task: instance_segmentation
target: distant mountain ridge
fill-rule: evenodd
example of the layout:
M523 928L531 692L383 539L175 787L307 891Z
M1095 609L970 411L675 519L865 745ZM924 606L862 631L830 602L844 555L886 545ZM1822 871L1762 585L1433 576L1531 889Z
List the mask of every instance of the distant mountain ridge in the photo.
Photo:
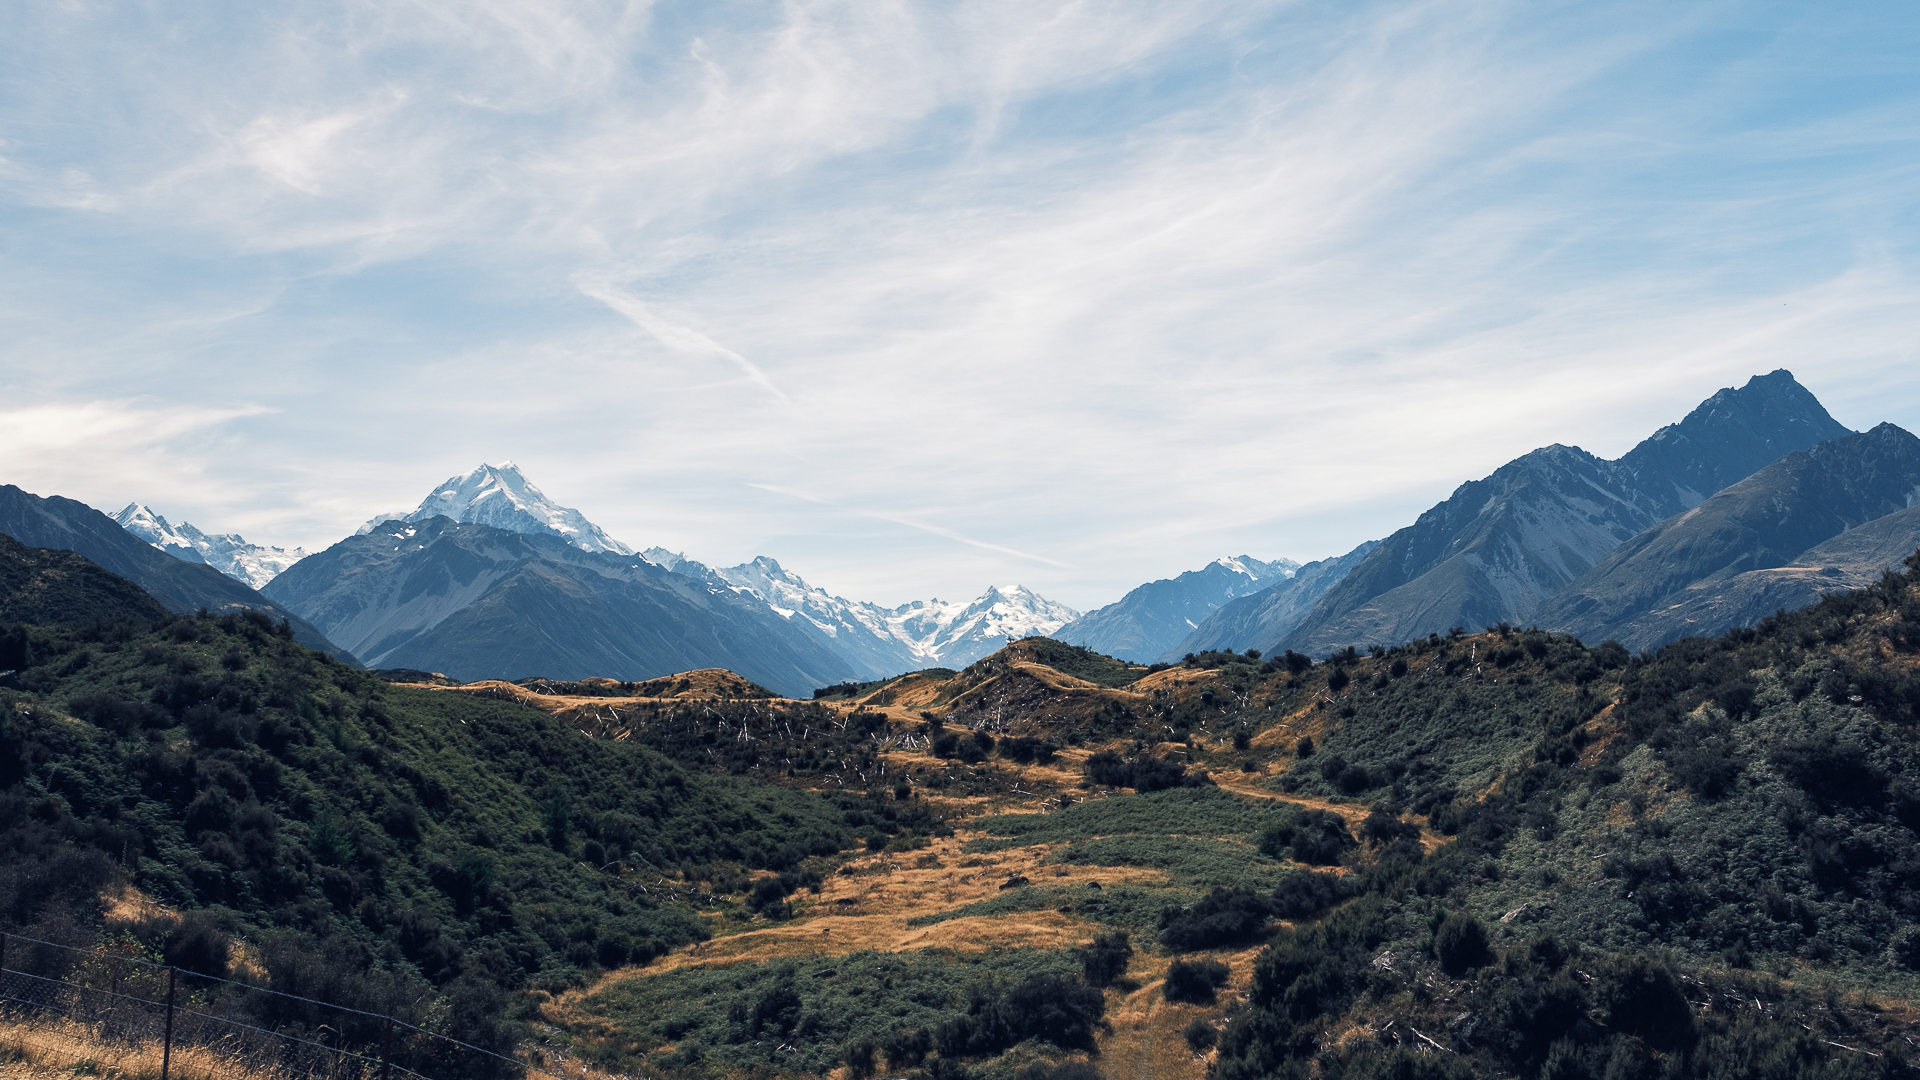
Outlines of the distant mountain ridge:
M1793 451L1849 434L1784 368L1713 395L1676 424L1664 427L1617 460L1608 462L1576 447L1553 445L1521 456L1484 479L1463 484L1447 499L1377 545L1278 645L1321 656L1345 646L1395 643L1450 629L1532 621L1542 604L1636 534Z
M1292 576L1301 564L1289 559L1267 562L1244 556L1219 558L1202 568L1138 586L1117 602L1084 614L1051 636L1121 659L1150 664L1175 647L1229 601L1259 592Z
M1166 662L1178 661L1184 654L1215 650L1242 651L1252 647L1266 653L1282 652L1282 643L1325 593L1346 577L1379 542L1366 541L1344 555L1300 565L1289 576L1257 592L1235 598L1226 603L1156 659Z
M176 526L143 504L130 503L111 518L129 532L171 555L186 561L204 563L258 590L280 573L310 553L300 548L285 549L250 543L237 534L208 535L185 521Z
M1069 607L1048 600L1019 585L991 586L980 596L966 602L914 601L891 608L872 603L848 600L812 586L771 558L760 557L742 565L707 571L759 599L782 616L826 637L837 653L869 680L934 666L963 667L1002 648L1008 638L1050 635L1072 622L1079 614ZM676 568L701 565L671 553L660 552Z
M552 531L518 531L438 516L415 522L391 521L304 559L268 585L269 595L328 629L369 666L445 672L463 680L544 676L566 680L598 676L636 680L704 667L725 667L784 694L806 696L814 688L851 678L855 670L821 642L717 577L686 566L672 571L634 555L582 550Z
M12 485L0 485L0 531L29 547L74 551L109 572L130 580L172 612L189 613L204 607L215 615L249 608L289 622L297 641L341 659L351 660L352 656L295 613L209 565L178 559L127 531L107 515L83 503L59 496L39 497Z

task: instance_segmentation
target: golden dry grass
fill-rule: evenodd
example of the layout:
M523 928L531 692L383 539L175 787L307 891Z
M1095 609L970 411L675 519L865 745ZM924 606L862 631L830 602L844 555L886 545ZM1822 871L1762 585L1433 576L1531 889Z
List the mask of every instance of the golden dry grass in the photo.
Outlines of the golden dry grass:
M1252 979L1253 964L1261 946L1234 952L1221 952L1208 955L1227 964L1231 972L1228 984L1220 989L1214 1005L1169 1002L1164 995L1164 979L1172 961L1169 957L1139 956L1128 973L1139 985L1129 992L1110 991L1107 1019L1113 1031L1101 1039L1100 1069L1111 1080L1202 1080L1215 1054L1195 1054L1184 1039L1184 1030L1195 1018L1205 1018L1217 1028L1224 1026L1223 1013L1244 1000Z
M903 854L866 856L850 864L856 873L831 875L818 895L800 895L793 920L729 934L657 959L650 964L611 972L586 989L565 993L540 1009L549 1022L563 1023L576 1018L572 1006L617 982L692 967L765 962L789 956L841 955L862 951L909 951L932 948L976 953L1012 946L1051 949L1085 946L1097 933L1095 925L1059 912L1029 912L991 917L956 918L923 926L910 925L916 919L993 898L1010 878L1023 875L1038 884L1083 885L1088 881L1149 883L1164 880L1163 872L1144 869L1042 865L1057 845L1040 845L984 855L964 855L959 848L973 835L962 830L923 849Z
M1162 884L1167 876L1152 869L1046 865L1058 844L1039 844L982 855L966 855L967 821L989 814L1047 811L1061 792L1079 793L1087 757L1102 749L1126 749L1126 739L1062 749L1049 764L987 766L1013 780L1011 793L964 797L924 789L922 795L956 826L956 833L924 849L898 854L864 854L825 881L819 894L796 896L791 921L740 925L714 916L715 939L638 966L607 973L592 985L540 1002L539 1013L549 1023L585 1031L597 1021L590 1002L615 983L691 968L764 963L788 957L941 949L977 953L1011 946L1050 949L1081 947L1106 928L1058 911L1039 911L950 919L916 927L913 921L993 898L1010 877L1028 877L1035 885L1102 883ZM837 712L883 712L890 720L917 723L923 711L1006 716L1009 734L1051 734L1049 726L1119 704L1146 713L1157 690L1191 695L1218 678L1212 671L1175 668L1150 675L1123 689L1106 688L1012 654L996 671L952 680L910 674L857 699L818 703ZM1198 1016L1220 1025L1224 1013L1244 997L1258 948L1217 956L1229 964L1233 978L1212 1007L1167 1002L1162 987L1171 958L1142 953L1135 959L1129 990L1109 991L1108 1032L1101 1036L1098 1066L1111 1080L1202 1080L1212 1058L1190 1051L1183 1030ZM1295 709L1255 736L1252 745L1268 761L1261 774L1214 773L1215 783L1236 795L1333 812L1357 829L1371 811L1368 806L1274 791L1269 770L1283 772L1294 764L1292 748L1302 736L1320 741L1335 723L1332 713L1304 694ZM541 695L496 681L446 689L517 700L590 727L610 709L616 722L627 705L672 699ZM714 669L671 677L690 682L674 699L726 697L732 673ZM966 769L920 750L891 749L881 752L892 769ZM1416 820L1429 850L1447 841ZM1180 755L1189 747L1164 743L1149 752Z
M61 1018L47 1023L29 1024L14 1020L0 1021L0 1052L14 1059L0 1066L0 1079L70 1077L84 1075L120 1078L124 1080L157 1080L161 1073L162 1047L157 1039L128 1043L102 1041L93 1027ZM297 1074L261 1067L201 1048L174 1046L168 1075L179 1080L295 1080Z
M443 685L422 683L402 684L414 688L510 701L554 714L647 702L735 698L748 695L748 683L740 676L723 668L707 668L673 674L646 681L651 686L670 684L676 687L670 692L656 695L614 696L584 696L540 693L504 680L484 680L454 685ZM619 685L611 679L588 679L583 682L610 686ZM689 684L684 688L677 688L682 680Z
M0 1019L0 1080L68 1080L79 1075L117 1080L159 1080L164 1050L157 1039L128 1043L102 1039L95 1027L57 1017L45 1023L26 1023L16 1019ZM307 1080L307 1073L261 1065L207 1048L175 1044L168 1067L169 1080ZM537 1067L527 1067L526 1076L532 1080L622 1080L617 1076L550 1052L542 1056Z
M160 922L178 923L180 916L130 884L122 884L101 895L103 920L111 927L115 928Z

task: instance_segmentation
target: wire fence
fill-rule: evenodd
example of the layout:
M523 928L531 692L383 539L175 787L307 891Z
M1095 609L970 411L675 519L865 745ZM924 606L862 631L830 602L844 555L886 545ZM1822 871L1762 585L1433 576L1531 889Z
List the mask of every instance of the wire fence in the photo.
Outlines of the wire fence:
M0 1036L11 1042L129 1076L156 1076L163 1080L406 1080L565 1078L580 1075L580 1070L561 1068L550 1071L428 1029L394 1015L351 1008L158 963L136 954L137 946L78 948L18 935L0 934Z

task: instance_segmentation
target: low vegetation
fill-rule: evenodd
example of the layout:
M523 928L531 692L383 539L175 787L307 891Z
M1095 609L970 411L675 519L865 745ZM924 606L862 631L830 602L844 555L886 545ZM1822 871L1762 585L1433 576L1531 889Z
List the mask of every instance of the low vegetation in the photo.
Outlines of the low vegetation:
M610 1069L643 1075L1052 1080L1135 1074L1197 1078L1908 1076L1919 1044L1910 1003L1920 988L1920 564L1880 585L1714 639L1687 639L1649 656L1507 625L1325 659L1209 652L1149 670L1045 639L1024 640L962 672L926 672L788 702L717 682L534 684L499 691L397 687L308 653L264 618L171 618L156 624L0 628L18 664L0 728L0 919L59 941L122 935L185 966L232 971L354 1003L426 995L447 1025L507 1044L537 1021L551 1044ZM165 915L110 918L101 898L126 883L168 906Z

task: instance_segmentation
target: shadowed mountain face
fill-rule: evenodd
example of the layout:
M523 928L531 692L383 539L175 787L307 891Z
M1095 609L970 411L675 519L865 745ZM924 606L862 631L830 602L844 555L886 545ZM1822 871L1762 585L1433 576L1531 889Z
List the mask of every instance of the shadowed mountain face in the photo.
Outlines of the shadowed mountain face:
M1172 663L1186 654L1214 650L1239 651L1252 647L1269 654L1281 650L1281 643L1331 588L1351 572L1379 542L1367 541L1341 557L1312 562L1298 568L1292 576L1260 591L1228 601L1157 659Z
M216 615L250 608L289 622L297 641L345 660L350 656L304 619L240 582L203 563L189 563L173 557L125 530L108 516L80 502L56 496L41 498L11 485L0 485L0 531L28 546L75 552L108 571L130 580L171 611L184 614L203 608Z
M1463 484L1452 496L1385 540L1327 594L1279 645L1322 656L1347 645L1390 644L1450 629L1533 621L1542 604L1636 534L1787 453L1849 434L1784 369L1715 394L1680 422L1662 429L1615 462L1601 459L1578 448L1556 445L1526 454L1481 480Z
M440 671L464 680L542 676L566 680L600 676L635 680L699 668L726 667L785 694L799 695L849 678L854 672L825 646L717 577L673 572L634 556L580 550L556 535L526 534L438 517L415 523L392 521L310 557L276 578L268 587L274 597L324 627L371 667Z
M0 533L0 622L43 624L98 622L154 622L169 617L166 609L130 581L106 571L74 552L29 547ZM6 657L0 657L0 667L13 667Z
M1178 644L1227 602L1256 593L1291 577L1299 565L1288 559L1269 563L1243 556L1216 560L1201 569L1139 586L1115 603L1088 613L1052 635L1056 639L1122 659L1150 664Z
M1689 633L1712 632L1750 623L1781 607L1805 605L1820 593L1859 586L1897 563L1916 546L1914 504L1920 501L1920 439L1889 423L1792 453L1699 504L1636 535L1537 612L1539 624L1594 640L1613 637L1632 648L1650 647Z
M1897 569L1920 548L1920 507L1913 507L1869 522L1809 549L1785 566L1734 573L1721 571L1664 597L1652 610L1618 627L1614 636L1632 649L1649 649L1685 636L1713 636L1731 628L1752 626L1769 616L1810 606L1826 596L1871 587L1888 571Z

